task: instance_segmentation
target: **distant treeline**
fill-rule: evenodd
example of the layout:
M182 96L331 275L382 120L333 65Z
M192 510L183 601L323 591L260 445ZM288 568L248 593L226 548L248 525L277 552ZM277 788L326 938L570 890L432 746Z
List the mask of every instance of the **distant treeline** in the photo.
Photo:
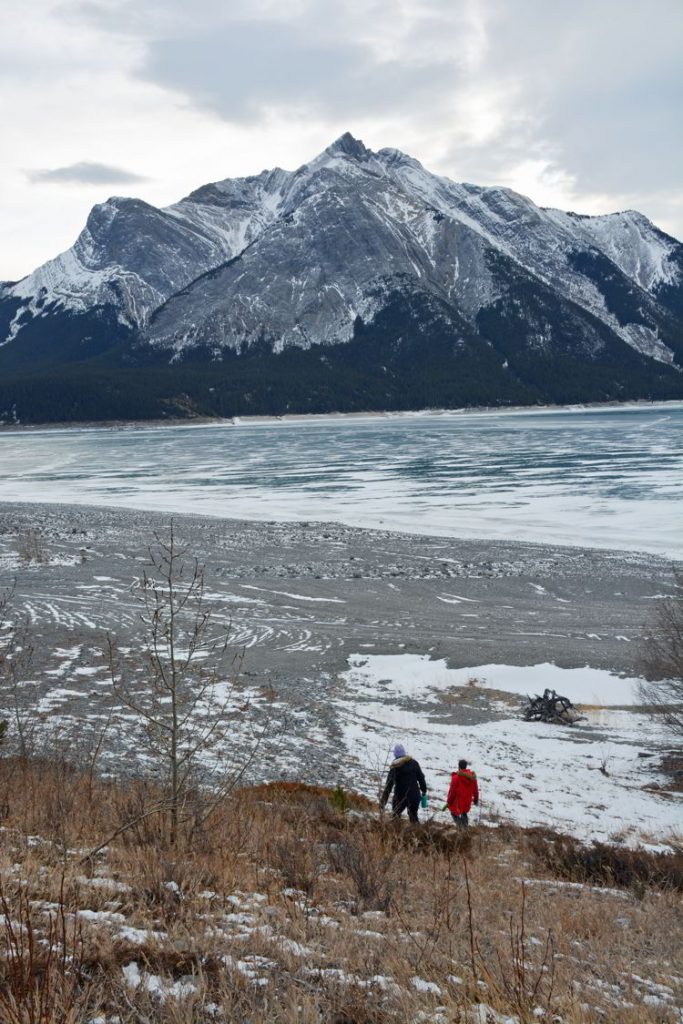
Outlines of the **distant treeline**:
M478 333L434 316L433 311L397 300L368 326L357 320L353 339L344 344L291 348L275 354L265 341L239 354L227 349L217 361L214 353L194 350L191 359L168 364L169 352L155 353L124 340L108 348L103 341L94 356L50 365L48 347L42 338L33 366L4 366L0 383L0 417L4 422L41 423L169 418L397 410L683 398L683 373L644 357L599 328L595 353L578 350L571 323L554 325L552 346L529 347L529 324L516 318L510 304L490 307L479 315Z

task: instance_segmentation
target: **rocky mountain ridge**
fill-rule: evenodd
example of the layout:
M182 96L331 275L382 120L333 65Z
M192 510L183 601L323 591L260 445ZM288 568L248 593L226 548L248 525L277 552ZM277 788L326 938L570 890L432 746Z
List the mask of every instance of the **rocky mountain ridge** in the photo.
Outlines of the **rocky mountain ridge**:
M74 246L19 282L0 286L0 370L27 382L53 368L70 379L86 370L112 380L130 367L175 368L169 391L190 395L185 412L309 411L351 407L390 408L428 404L682 396L683 384L683 246L634 210L594 218L542 208L510 189L459 184L426 171L419 162L395 149L370 150L347 133L298 171L273 170L205 185L170 207L161 210L139 200L114 198L95 207ZM233 385L227 407L209 396L222 393L228 365L230 378L259 377L258 365L271 379L270 398L261 393L244 404ZM419 396L401 386L413 378L416 364L452 386L443 390L426 381ZM200 402L193 385L187 390L178 370L191 365L202 379ZM357 368L365 365L362 381L338 380L341 366ZM0 413L14 399L9 383L0 387ZM301 401L301 375L312 376L313 394Z

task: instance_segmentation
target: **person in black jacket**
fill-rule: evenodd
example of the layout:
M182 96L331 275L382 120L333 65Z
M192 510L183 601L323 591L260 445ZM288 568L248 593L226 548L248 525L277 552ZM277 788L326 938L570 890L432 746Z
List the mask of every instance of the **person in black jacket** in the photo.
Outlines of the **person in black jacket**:
M418 812L422 795L426 795L427 789L424 775L418 762L406 753L404 748L400 743L393 748L394 760L390 766L385 786L380 801L381 807L385 806L393 789L392 810L394 817L400 817L404 809L408 810L409 821L416 823L419 821Z

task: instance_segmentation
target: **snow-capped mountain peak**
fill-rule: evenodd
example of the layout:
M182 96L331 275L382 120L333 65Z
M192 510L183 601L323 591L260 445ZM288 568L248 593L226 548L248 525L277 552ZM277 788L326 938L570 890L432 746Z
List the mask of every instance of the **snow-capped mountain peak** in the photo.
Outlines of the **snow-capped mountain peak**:
M634 210L591 218L542 207L507 187L457 183L427 170L419 161L396 149L371 150L347 131L309 162L291 172L277 167L252 176L207 183L164 210L134 198L113 197L93 208L74 246L15 284L5 284L0 293L0 344L21 358L22 337L46 337L51 318L65 319L64 333L83 331L85 351L93 334L93 319L111 326L94 330L104 345L112 337L135 335L136 352L166 353L173 361L197 351L214 358L264 345L275 351L347 344L364 328L390 321L397 338L403 339L403 321L392 310L402 303L419 310L420 331L439 330L459 352L465 344L488 346L500 355L497 365L512 373L516 364L510 338L523 351L547 359L576 349L581 360L602 358L599 353L624 351L627 364L634 354L673 369L683 362L683 247Z
M367 161L373 158L374 154L365 146L361 140L355 138L351 133L347 131L338 138L329 146L323 151L331 157L342 156L362 161Z

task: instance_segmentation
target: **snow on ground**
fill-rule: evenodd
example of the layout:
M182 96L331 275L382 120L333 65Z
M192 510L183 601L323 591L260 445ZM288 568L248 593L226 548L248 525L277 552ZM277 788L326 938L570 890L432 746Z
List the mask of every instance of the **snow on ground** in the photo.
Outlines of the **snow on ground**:
M576 704L589 704L603 707L638 704L639 679L627 678L587 666L573 669L564 669L550 663L522 667L496 664L482 665L470 668L449 669L445 660L431 660L428 655L402 654L398 655L354 655L349 658L350 671L347 677L350 684L362 692L376 693L379 687L394 695L417 696L430 690L471 685L525 696L542 693L545 688L553 689Z
M195 993L198 989L196 982L190 977L185 978L172 982L157 975L141 972L138 963L134 961L122 967L122 974L127 985L132 988L144 987L161 1001L170 998L180 1000Z
M135 926L136 906L123 900L107 904L118 909L67 908L65 920L83 928L90 941L99 940L106 952L115 943L119 956L119 980L128 1001L138 989L149 998L145 1021L167 1016L161 1005L169 1003L168 1019L185 1019L192 1009L204 1013L203 1019L225 1019L218 1005L208 1002L200 970L178 975L185 959L189 965L199 958L197 951L223 965L226 980L239 979L241 991L276 986L284 979L295 979L297 986L321 986L326 982L361 991L378 991L399 1000L411 991L424 997L424 1008L409 1019L424 1024L445 1024L453 1018L452 991L466 984L463 976L450 974L438 984L428 977L429 964L422 949L420 974L404 971L396 978L388 973L378 973L380 949L406 942L406 953L422 933L406 933L403 920L377 909L360 913L339 901L330 906L294 888L280 888L271 880L268 893L237 890L227 893L210 890L194 894L199 905L186 904L183 930L163 931ZM668 969L672 966L649 958L626 963L610 985L595 975L595 962L559 950L552 953L554 960L570 960L580 969L582 982L575 981L588 1010L595 1006L595 1020L605 1016L604 1007L635 1009L636 1002L661 1008L661 1021L672 1022L682 979ZM629 928L636 901L628 891L559 880L524 878L526 886L543 887L554 893L595 894L601 899L618 901L622 905L607 912L620 914L615 923ZM476 1024L520 1024L520 1018L495 1011L484 1002L470 1008L460 1007L458 1018ZM78 885L90 886L96 881L127 897L141 892L139 879L130 877L130 884L105 875L96 879L77 878ZM63 911L60 903L33 899L30 906L41 933ZM531 933L526 938L526 968L536 970L545 943ZM360 939L361 949L368 939L375 940L365 966L350 966L348 954ZM15 862L6 873L28 891L32 880L22 877L26 866ZM87 1018L88 1024L116 1024L120 1017L102 1012ZM163 974L154 972L155 955L149 956L150 946L159 956L158 968L175 960L176 969ZM300 935L303 922L309 941L304 945L290 934ZM183 891L170 879L160 884L172 892ZM344 938L346 956L334 944L340 932ZM435 1005L445 997L450 1008ZM480 981L482 998L487 986ZM357 927L371 922L374 928ZM262 952L253 952L254 941ZM106 862L98 869L107 872Z
M71 567L77 565L82 561L80 555L74 554L46 552L41 558L26 558L14 552L7 552L0 555L0 573L15 573L19 570L32 569L36 571L46 567Z
M547 825L586 840L645 842L658 847L680 831L681 796L643 788L662 781L651 764L651 755L664 741L655 724L648 718L630 711L589 710L587 724L569 727L523 722L512 709L510 718L471 725L454 724L449 715L449 704L439 700L451 686L462 686L471 677L487 676L500 689L519 694L524 671L510 666L480 666L451 672L444 662L430 661L428 656L408 655L392 656L355 655L349 659L350 667L344 676L349 696L336 703L344 740L357 774L359 788L376 796L389 763L393 744L401 741L422 764L433 797L429 814L446 820L442 807L452 772L461 757L471 762L479 777L482 793L480 817L491 823L502 817L522 825ZM572 698L601 695L613 701L616 686L636 683L593 670L563 670L553 666L534 666L533 676Z
M254 585L240 584L241 589L260 591L268 594L282 596L296 600L306 602L346 604L343 599L327 597L326 598L309 596L283 591L260 587Z
M56 707L73 697L80 698L82 695L80 691L63 688L54 688L39 701L36 707L37 714L42 714L50 712Z

